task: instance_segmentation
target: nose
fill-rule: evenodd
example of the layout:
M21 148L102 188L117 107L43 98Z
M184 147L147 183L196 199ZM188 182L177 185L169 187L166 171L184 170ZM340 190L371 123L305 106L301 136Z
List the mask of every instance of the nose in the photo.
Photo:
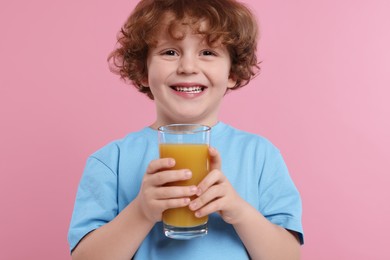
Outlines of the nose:
M180 58L177 70L178 75L179 74L195 74L199 72L198 62L197 61L196 57L189 55L184 55Z

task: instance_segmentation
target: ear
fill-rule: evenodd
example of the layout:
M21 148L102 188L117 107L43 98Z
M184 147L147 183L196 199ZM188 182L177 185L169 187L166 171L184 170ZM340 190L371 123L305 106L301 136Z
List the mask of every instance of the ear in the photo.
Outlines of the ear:
M142 86L145 87L149 87L148 76L145 76L141 81Z
M234 75L230 75L228 79L228 83L227 88L230 89L236 86L237 81L235 76Z

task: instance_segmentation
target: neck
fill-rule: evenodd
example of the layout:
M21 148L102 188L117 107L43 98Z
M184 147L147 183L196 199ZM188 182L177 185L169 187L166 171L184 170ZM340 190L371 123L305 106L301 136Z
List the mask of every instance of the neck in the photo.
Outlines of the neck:
M199 124L208 126L212 127L216 125L219 121L217 120L212 121L208 122L204 121L196 122L198 121L167 121L159 122L158 120L149 126L153 129L158 129L160 126L172 124Z

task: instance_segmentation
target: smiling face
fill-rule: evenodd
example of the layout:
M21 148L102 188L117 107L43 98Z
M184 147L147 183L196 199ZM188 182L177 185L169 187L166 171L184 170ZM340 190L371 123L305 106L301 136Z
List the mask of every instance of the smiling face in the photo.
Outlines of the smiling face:
M197 33L188 25L176 26L171 35L168 31L168 26L165 24L157 37L156 45L149 50L147 61L148 78L144 80L143 85L149 87L153 95L157 111L157 117L156 122L151 126L155 128L162 125L174 123L198 123L211 126L217 123L220 104L228 88L233 88L236 82L230 76L231 61L229 53L225 46L218 44L208 45L206 40L201 34ZM200 22L201 29L206 26L206 22ZM168 20L164 22L168 25Z

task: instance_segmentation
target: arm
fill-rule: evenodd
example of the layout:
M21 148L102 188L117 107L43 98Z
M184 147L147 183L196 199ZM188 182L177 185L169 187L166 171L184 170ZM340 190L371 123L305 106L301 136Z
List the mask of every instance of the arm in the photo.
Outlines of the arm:
M214 149L210 149L210 166L211 170L209 174L198 186L198 198L190 203L190 208L195 211L195 215L199 217L210 214L214 212L219 212L224 221L233 225L249 253L252 259L300 259L300 245L295 235L285 229L270 222L258 211L240 197L220 170L221 166L221 161L218 152Z
M72 253L72 259L76 260L81 259L130 259L135 253L141 243L154 224L154 223L143 217L139 209L139 200L135 199L114 219L110 222L86 235L79 243Z
M300 259L300 244L297 235L293 232L288 231L282 227L274 224L269 221L255 209L244 201L241 214L239 218L236 219L236 222L232 223L236 231L240 237L248 251L252 259L290 259L288 260Z
M191 174L187 171L183 170L166 170L174 166L174 161L170 159L159 159L151 162L144 177L139 194L131 203L110 222L91 232L82 239L72 253L72 259L76 260L81 259L131 259L134 255L140 245L156 222L161 220L163 211L169 208L188 206L190 200L189 197L194 195L195 191L194 187L165 187L164 184L175 181L184 180L191 178Z

